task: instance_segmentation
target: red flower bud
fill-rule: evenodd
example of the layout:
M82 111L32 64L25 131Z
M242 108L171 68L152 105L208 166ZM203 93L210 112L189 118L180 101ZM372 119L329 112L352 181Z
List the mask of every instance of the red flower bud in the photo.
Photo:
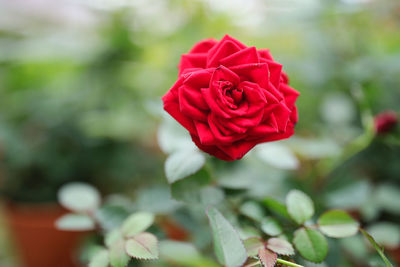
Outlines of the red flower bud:
M384 134L390 132L396 125L398 121L397 115L396 112L392 111L386 111L381 113L380 113L375 116L374 119L375 130L377 134Z

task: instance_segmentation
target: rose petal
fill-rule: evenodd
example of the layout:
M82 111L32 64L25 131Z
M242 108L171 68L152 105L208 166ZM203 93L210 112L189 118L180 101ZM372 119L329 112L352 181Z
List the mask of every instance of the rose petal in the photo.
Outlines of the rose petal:
M294 124L296 124L298 120L298 116L297 107L295 106L294 105L290 116L290 121Z
M245 101L250 104L249 105L249 110L248 108L247 113L242 115L243 116L248 117L252 117L266 106L267 102L265 95L262 88L260 88L258 84L253 83L249 82L243 82L238 86L243 89L245 96L244 102Z
M242 128L249 128L257 126L261 121L263 117L263 113L261 112L259 112L254 115L255 116L249 117L239 117L233 118L231 119L232 123Z
M273 61L267 61L269 72L269 78L270 82L274 85L275 88L279 89L280 84L281 76L282 65Z
M181 87L183 78L180 78L168 92L164 95L162 99L164 103L164 110L166 111L191 133L193 134L197 132L196 131L194 124L192 120L181 113L178 98L178 89L180 85Z
M289 117L291 113L291 111L286 105L284 102L281 102L274 110L273 112L276 118L277 124L278 124L278 128L280 132L284 132L286 131L286 127L289 120Z
M200 70L193 71L189 73L187 73L184 77L184 84L194 88L205 88L209 86L210 80L214 71L215 70L207 69L198 69Z
M227 41L229 41L233 43L238 47L241 49L247 48L246 47L246 46L237 40L233 38L228 35L225 35L221 40L208 51L209 54L211 54L211 56Z
M245 141L238 141L234 143L231 145L226 146L218 145L218 148L221 150L231 158L235 160L241 159L248 151L254 147L257 143L256 141L249 141L243 140Z
M239 83L240 78L234 72L223 66L219 66L221 67L216 68L212 75L209 88L202 88L201 92L205 101L210 108L212 112L214 112L219 116L226 118L230 118L232 115L229 114L230 109L224 101L219 83L222 81L230 81L234 85ZM247 109L246 105L238 108L240 113L242 109Z
M268 87L268 78L269 72L268 67L266 63L253 63L251 64L246 64L234 66L230 67L230 69L238 75L240 76L242 82L243 81L247 81L251 82L256 83L262 88L267 89Z
M268 87L267 85L266 90L272 94L278 101L280 101L284 100L284 97L282 93L270 82L268 82Z
M286 83L284 84L289 84L289 78L287 74L283 71L282 70L281 77L281 82Z
M201 91L203 98L207 104L210 108L211 111L221 117L226 118L230 118L230 115L222 109L218 103L216 101L215 97L212 95L211 90L210 88L202 88Z
M278 126L275 115L271 114L268 118L258 125L248 130L248 136L249 136L256 139L264 138L264 137L269 135L278 133L279 131Z
M201 93L191 89L190 87L183 85L178 89L179 99L180 111L186 116L196 120L202 121L206 121L208 112L208 106L203 99Z
M208 124L212 133L219 144L227 145L232 143L245 137L245 135L244 134L240 134L228 135L226 136L220 131L218 123L218 119L217 121L212 113L208 115Z
M181 56L181 60L178 67L179 69L179 74L182 74L183 71L188 68L204 68L206 67L207 57L207 53L200 53L196 54L185 54Z
M216 143L215 137L214 136L210 129L209 125L206 123L198 121L194 121L200 143L204 145L215 145Z
M220 60L221 65L227 66L227 67L231 66L247 64L252 63L259 63L259 59L256 48L254 47L250 47L239 51L224 58Z
M192 140L199 148L200 149L222 160L229 161L233 161L234 159L229 156L216 146L209 146L201 144L200 140L199 139L196 135L191 135L192 139Z
M207 61L207 67L216 67L220 65L221 65L220 60L224 58L241 50L241 48L234 42L230 40L224 40L226 41L222 41L212 49L209 51ZM216 48L215 52L213 52L214 48Z
M259 143L268 142L279 140L282 140L288 138L294 134L294 127L292 123L288 123L288 126L286 127L286 131L282 133L271 134L266 136L262 139L259 142Z
M226 135L238 134L242 134L246 132L248 129L245 127L241 127L238 125L234 123L232 119L227 119L220 117L215 116L214 120L218 120L219 125L222 125L224 128L224 130L220 130Z
M183 70L182 71L182 72L178 74L178 76L183 75L187 75L192 73L193 72L199 71L201 70L205 70L202 68L187 68Z
M217 82L222 81L231 81L234 86L238 85L240 81L240 77L234 72L228 68L224 66L220 65L221 66L217 67L212 75L210 83L210 87L213 83Z
M297 99L297 97L301 94L286 84L282 83L280 87L280 91L284 94L285 100L286 103L289 108L293 108Z

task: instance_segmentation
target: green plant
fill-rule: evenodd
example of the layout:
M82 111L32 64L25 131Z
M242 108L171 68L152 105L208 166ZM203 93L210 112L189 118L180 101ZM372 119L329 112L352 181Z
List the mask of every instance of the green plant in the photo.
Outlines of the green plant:
M213 234L214 250L219 262L226 266L273 266L277 263L289 266L303 266L292 261L300 256L307 261L318 263L324 261L328 254L328 242L326 238L343 238L354 236L359 230L359 223L344 210L336 209L331 209L325 212L321 208L321 202L316 206L310 197L300 190L290 190L286 197L285 205L264 193L261 201L256 197L252 196L251 191L267 182L259 179L255 180L251 177L257 175L257 168L261 168L260 161L279 168L288 170L297 169L299 165L297 157L284 145L262 145L255 148L255 152L248 156L243 163L223 163L217 160L207 162L205 155L198 151L182 133L178 126L171 121L166 120L160 129L159 136L160 147L169 155L165 163L166 176L171 187L171 193L174 198L192 205L199 205L203 207L210 205L219 205L235 224L235 228L216 208L209 208L207 212ZM322 177L333 174L341 165L368 147L375 137L370 118L367 123L366 132L347 146L333 157L321 159L317 166L317 170L321 172ZM382 248L374 242L362 228L362 233L378 252L387 266L393 266L383 253ZM272 194L279 199L280 195L276 192ZM315 218L316 208L320 216ZM235 191L245 189L249 191ZM279 161L274 160L279 156Z
M104 194L124 190L128 184L137 185L141 183L141 179L160 176L161 172L152 166L161 164L156 153L152 152L149 144L143 144L138 129L146 132L152 123L137 125L136 119L143 114L142 98L137 88L131 86L128 77L124 78L123 74L128 63L135 62L141 53L137 46L129 40L131 32L124 20L125 14L117 12L109 15L110 23L99 25L94 30L99 36L100 47L84 60L62 60L57 56L40 60L24 59L19 61L7 60L2 61L0 73L0 145L1 149L0 176L1 192L7 199L20 202L47 202L56 200L56 192L63 184L73 181L83 181L96 185ZM10 40L14 43L28 43L29 38L15 38L10 29ZM138 105L134 105L131 99L136 99Z
M250 258L244 266L257 266L261 265L267 267L273 266L277 263L289 266L302 266L291 261L291 257L295 256L295 251L305 259L312 262L322 262L326 257L328 253L328 242L324 236L335 238L343 238L355 235L358 231L359 223L344 211L340 210L331 210L324 213L319 217L317 224L310 224L310 220L314 213L314 206L312 200L302 192L297 190L291 190L286 198L286 206L277 202L269 202L269 207L276 211L276 206L279 205L281 214L285 217L262 217L253 217L255 219L255 227L262 230L263 235L252 236L244 240L244 247L242 244L238 234L234 231L232 227L215 208L208 211L211 225L214 235L214 244L215 252L220 262L227 266L242 266L248 257ZM236 240L233 240L232 236L236 236ZM231 247L236 245L236 249ZM267 239L263 238L267 235Z
M150 158L151 154L142 147L136 146L130 142L114 140L109 138L90 138L86 136L75 126L70 126L65 120L61 125L50 127L35 126L39 127L36 131L39 136L33 136L19 132L15 129L2 138L3 144L3 160L1 164L2 174L2 193L9 199L22 202L39 202L56 200L56 191L63 184L70 181L84 181L95 184L105 192L111 192L122 189L129 180L131 184L138 183L138 178L154 173L151 168L151 161L147 161L147 164L139 164L136 159L146 157ZM24 127L34 127L35 123L24 124Z
M229 231L235 232L233 244L218 251L218 259L229 264L247 258L249 265L272 264L276 255L277 265L313 265L301 256L311 258L323 255L325 250L313 253L301 246L305 237L312 236L319 242L328 241L327 256L318 266L379 266L399 263L400 167L399 124L389 132L377 136L373 129L372 117L386 110L398 111L400 95L400 74L399 4L397 0L367 1L292 1L290 6L280 1L249 1L250 5L239 6L233 1L154 0L123 4L119 1L107 3L58 3L55 9L49 1L41 1L33 9L17 0L0 6L0 189L7 199L26 202L55 200L57 190L69 181L85 181L99 189L104 197L94 213L74 212L63 219L66 229L94 229L95 234L85 244L81 259L85 265L96 253L95 262L103 266L109 262L111 248L105 245L105 235L119 228L130 214L145 212L156 215L154 223L148 230L158 238L159 259L155 261L130 260L127 266L221 267L212 250L214 229L220 223ZM283 63L293 86L302 93L298 99L299 119L294 137L286 141L258 146L241 161L228 163L208 157L194 148L189 136L168 119L162 120L160 98L176 79L176 65L181 55L200 39L211 37L220 39L226 32L250 45L270 48L277 61ZM312 199L313 213L303 207L289 208L285 198L294 188ZM339 239L343 234L332 221L350 222L351 217L362 226L361 234ZM166 157L164 178L162 172L162 155L156 146L155 135ZM217 236L217 247L226 246L228 238ZM343 227L351 233L355 227L354 220ZM207 220L206 210L213 221L211 229ZM177 228L185 235L170 235ZM10 256L2 249L1 260ZM173 227L162 225L166 221L173 221ZM121 253L120 262L124 263L127 257ZM231 257L230 248L239 252ZM154 131L161 120L159 132Z
M154 214L146 212L136 212L130 215L128 210L124 206L100 207L101 202L100 193L93 187L87 184L79 183L71 183L63 186L59 191L58 196L60 204L73 212L62 216L55 222L58 229L69 231L82 231L99 230L105 234L104 242L104 246L98 246L92 249L92 254L89 266L95 267L104 266L122 267L127 265L131 258L143 260L158 259L158 252L157 237L145 230L153 224L154 220ZM104 213L108 214L105 217Z

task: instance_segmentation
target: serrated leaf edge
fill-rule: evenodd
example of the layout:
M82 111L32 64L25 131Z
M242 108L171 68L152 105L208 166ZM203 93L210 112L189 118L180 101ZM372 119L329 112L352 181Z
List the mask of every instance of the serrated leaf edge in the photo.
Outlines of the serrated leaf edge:
M214 209L219 213L221 214L224 219L230 224L233 229L233 230L239 238L239 242L240 242L246 254L246 258L247 260L247 251L244 244L243 240L240 237L239 233L235 227L222 215L223 214L219 212L219 210L212 206L208 206L206 210L206 214L209 222L210 227L212 225L211 223L211 219L209 215L209 213L210 209ZM244 264L246 260L245 261L241 263L242 265ZM224 260L225 262L225 259Z
M275 265L277 261L277 254L274 252L264 247L265 248L260 248L258 254L259 259L263 266L267 267L269 266L266 266L266 262L265 264L262 259L259 255L260 255L260 251L263 250L273 252L271 253L275 254L276 258L275 256L274 264L271 266L275 266Z
M268 240L266 243L266 247L270 250L278 254L278 255L291 256L295 254L295 247L294 249L293 244L288 241L287 242L291 245L292 245L293 252L291 253L279 253L268 247Z
M126 246L127 242L129 239L133 239L148 251L149 251L146 246L145 246L141 243L135 239L133 238L138 235L136 235L131 237L126 240L124 245L125 251L130 257L135 258L141 260L155 260L159 259L158 241L158 239L152 234L147 232L143 232L138 234L146 233L150 234L155 237L156 243L156 248L157 256L153 258L141 257L135 256L130 254L127 250Z

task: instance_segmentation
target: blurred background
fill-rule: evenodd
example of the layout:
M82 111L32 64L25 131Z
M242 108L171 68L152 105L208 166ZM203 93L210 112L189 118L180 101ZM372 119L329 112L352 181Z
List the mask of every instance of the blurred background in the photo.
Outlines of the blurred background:
M310 195L321 209L333 207L351 210L365 225L373 227L394 257L399 255L400 231L400 139L394 135L375 139L368 148L349 160L322 183L314 166L319 159L336 155L345 145L363 132L362 119L364 113L377 114L386 110L400 111L400 2L396 0L191 0L93 0L87 1L65 0L54 1L46 0L0 0L0 185L2 204L0 219L0 266L21 266L20 243L27 239L35 241L45 234L36 231L36 236L24 229L28 226L42 227L46 216L53 219L63 212L51 204L56 202L58 189L67 182L82 181L93 185L105 195L118 194L134 199L137 205L148 204L152 196L168 196L169 190L163 171L164 155L158 147L157 130L163 118L161 97L176 80L180 55L187 52L196 41L212 37L220 40L227 33L251 47L268 48L290 77L291 85L302 93L297 102L299 117L295 136L285 143L293 151L300 163L295 171L282 170L279 162L267 167L272 177L265 177L264 168L248 183L238 182L235 189L245 187L255 199L273 194L283 196L292 187L300 188ZM343 264L334 259L342 249L351 257L363 258L368 248L357 243L359 239L351 239L342 246L331 245L335 252L324 266L357 266L348 261ZM197 228L183 219L182 211L172 205L162 206L153 199L154 208L169 214L191 231ZM199 240L208 227L191 237L199 247L206 247L208 240ZM233 181L223 180L221 186L232 187ZM20 237L25 230L29 237Z

